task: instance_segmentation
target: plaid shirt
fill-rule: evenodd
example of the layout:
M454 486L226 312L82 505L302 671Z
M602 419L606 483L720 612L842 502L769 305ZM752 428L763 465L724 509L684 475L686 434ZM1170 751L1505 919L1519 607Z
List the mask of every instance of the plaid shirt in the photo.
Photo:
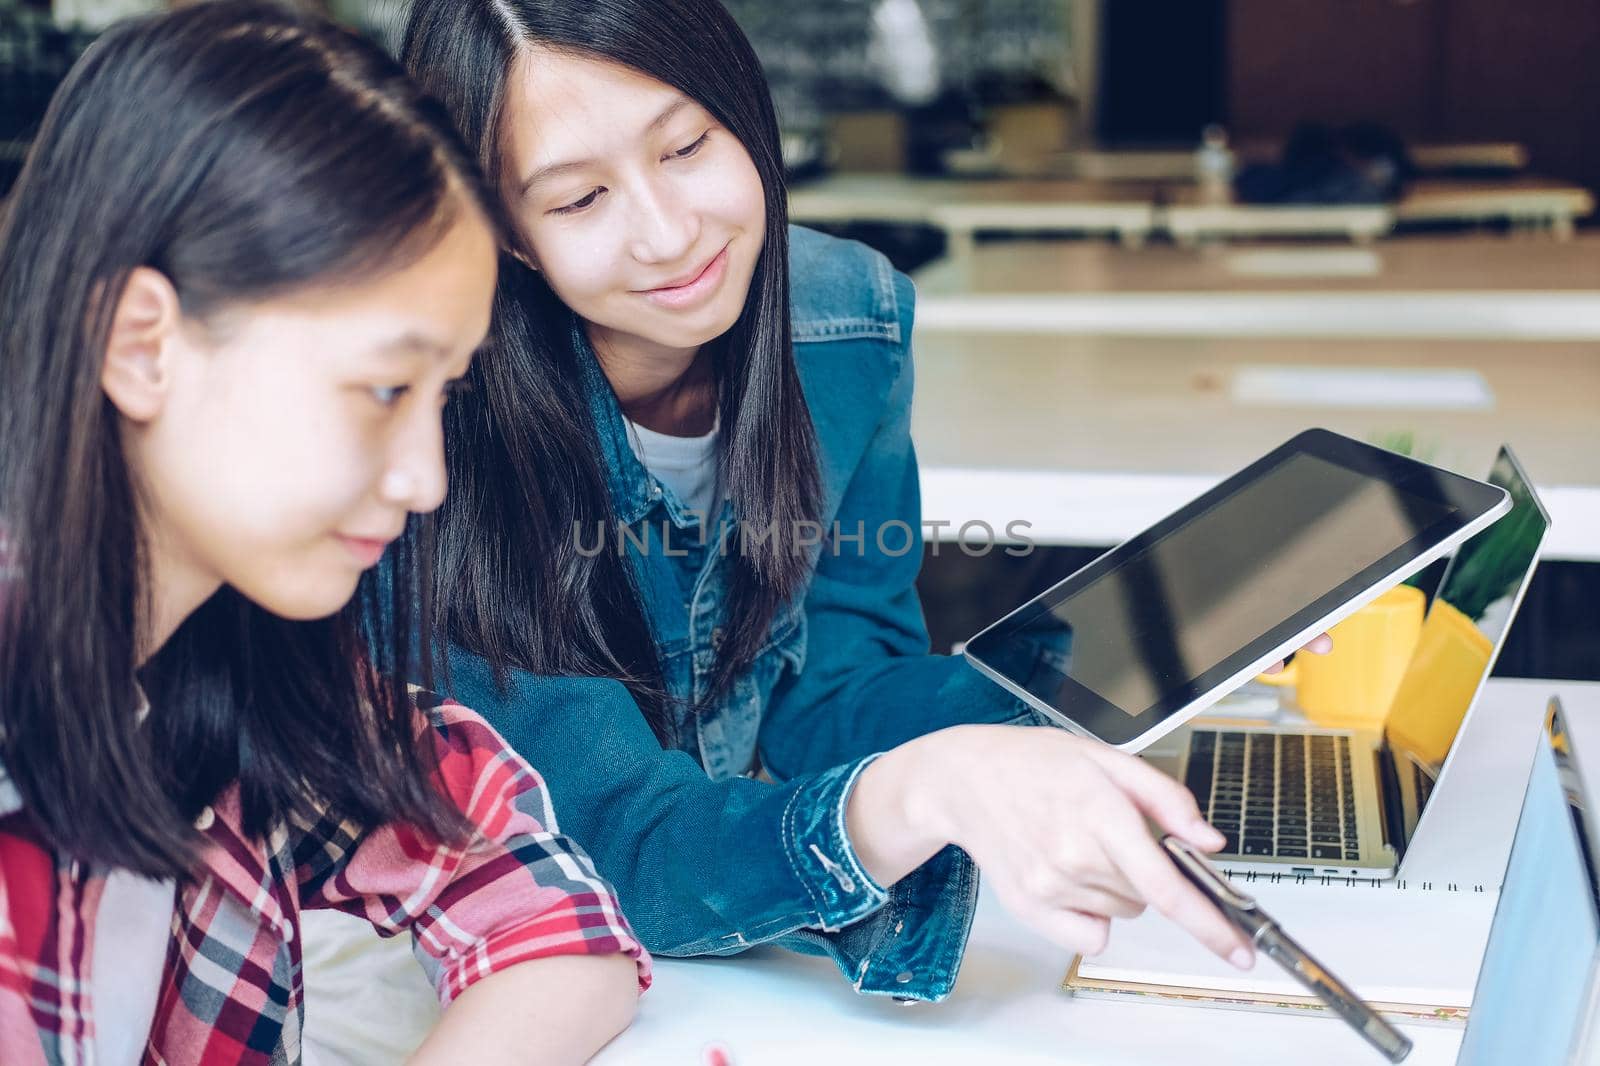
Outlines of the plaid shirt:
M542 781L479 717L455 703L429 706L445 789L478 831L466 849L442 847L399 825L370 829L328 817L313 824L284 824L260 841L242 836L237 787L230 789L196 822L211 842L195 879L180 885L159 998L144 1058L145 1066L213 1066L298 1063L303 1012L299 918L302 908L334 908L365 918L386 935L408 929L443 1005L482 978L519 962L555 955L625 953L638 961L640 991L649 985L649 959L620 913L614 893L575 844L560 835ZM89 995L95 920L105 875L57 855L36 830L0 767L0 1062L7 1066L93 1066L95 1013Z

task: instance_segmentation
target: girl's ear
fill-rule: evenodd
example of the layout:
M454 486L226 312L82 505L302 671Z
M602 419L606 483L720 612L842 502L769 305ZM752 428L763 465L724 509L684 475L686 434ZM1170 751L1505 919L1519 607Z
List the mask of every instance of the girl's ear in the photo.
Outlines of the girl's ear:
M530 270L538 274L540 268L535 259L531 253L524 250L519 246L514 245L508 249L513 258L520 262Z
M505 242L504 249L509 255L533 272L538 273L540 269L537 258L531 248L530 243L519 233L513 232Z
M114 311L102 367L101 381L104 392L123 415L134 422L150 422L161 412L172 384L173 343L182 322L180 301L173 285L161 272L148 267L138 267L130 274Z

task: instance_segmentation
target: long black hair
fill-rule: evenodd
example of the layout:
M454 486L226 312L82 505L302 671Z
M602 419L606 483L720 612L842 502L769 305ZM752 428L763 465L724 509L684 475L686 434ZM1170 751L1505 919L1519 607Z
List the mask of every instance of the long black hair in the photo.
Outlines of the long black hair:
M424 88L446 104L492 182L507 184L501 138L507 75L521 49L537 47L620 63L677 89L706 108L749 152L764 186L766 234L743 312L733 327L710 345L721 417L720 477L742 524L774 535L739 539L733 562L728 625L702 705L726 690L755 657L778 610L802 590L811 562L797 532L821 510L817 442L794 360L790 331L786 194L774 109L758 60L741 30L717 0L416 0L405 35L402 60ZM602 454L571 329L573 319L540 276L508 256L503 262L489 354L472 370L478 388L447 416L447 461L453 492L441 511L438 562L443 630L450 640L492 662L501 678L507 666L543 673L615 676L629 686L659 739L669 740L674 719L647 617L626 560L609 548L585 558L573 531L615 528Z
M156 877L189 874L201 843L191 821L229 782L239 781L246 831L258 835L288 815L311 816L324 805L367 824L401 820L445 839L460 839L466 825L432 784L431 746L418 744L414 707L405 686L414 616L426 609L426 582L400 582L382 599L370 573L342 613L316 622L286 622L224 587L200 608L140 667L135 633L150 595L133 479L100 374L116 300L134 268L154 267L174 283L186 316L201 318L237 302L265 299L317 283L377 276L416 261L466 212L498 220L498 210L442 107L426 99L390 57L330 24L271 4L220 0L121 24L92 45L57 92L16 185L0 233L0 646L0 759L44 835L63 853ZM415 520L402 552L429 556L429 531ZM139 726L137 681L152 710Z

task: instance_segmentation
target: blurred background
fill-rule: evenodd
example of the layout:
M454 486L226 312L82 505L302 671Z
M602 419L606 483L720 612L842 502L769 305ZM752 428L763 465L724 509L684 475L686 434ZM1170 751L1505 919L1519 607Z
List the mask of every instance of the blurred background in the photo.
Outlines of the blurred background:
M1320 425L1482 477L1502 440L1516 448L1555 517L1540 570L1496 672L1509 675L1600 679L1600 239L1594 212L1600 174L1600 2L1581 0L725 0L762 55L780 114L794 221L867 241L918 281L916 434L930 534L922 588L936 647L945 648L1306 426ZM0 189L10 186L55 83L102 27L152 0L0 0ZM329 0L330 13L394 46L405 0Z

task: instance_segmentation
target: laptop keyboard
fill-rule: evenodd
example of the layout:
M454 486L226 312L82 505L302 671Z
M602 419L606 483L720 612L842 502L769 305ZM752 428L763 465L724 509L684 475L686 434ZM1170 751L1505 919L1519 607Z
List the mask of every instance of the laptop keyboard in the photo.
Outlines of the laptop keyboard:
M1204 815L1227 838L1223 853L1248 856L1354 861L1359 855L1348 736L1199 730L1192 734L1185 783L1194 794Z

